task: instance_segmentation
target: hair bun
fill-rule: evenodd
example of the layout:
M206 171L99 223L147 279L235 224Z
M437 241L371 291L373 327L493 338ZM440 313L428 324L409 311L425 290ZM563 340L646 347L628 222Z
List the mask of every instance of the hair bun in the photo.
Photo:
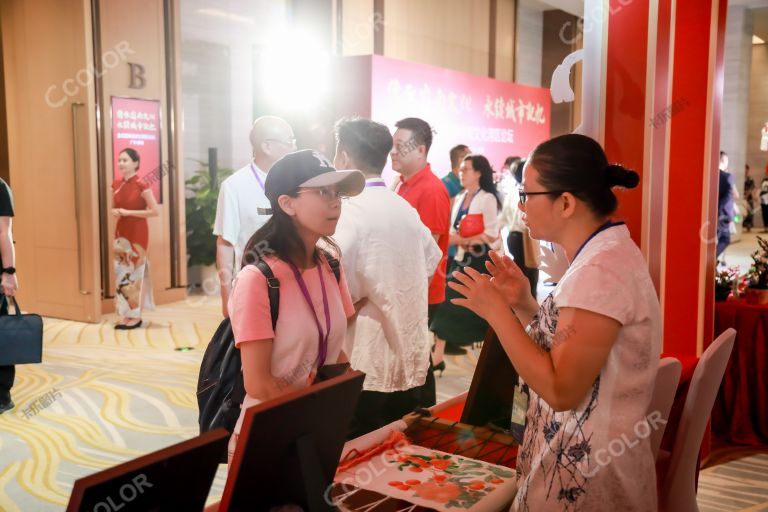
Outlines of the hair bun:
M618 164L610 164L605 168L607 184L611 187L618 186L630 189L636 187L639 183L640 179L638 174L634 170L629 170Z

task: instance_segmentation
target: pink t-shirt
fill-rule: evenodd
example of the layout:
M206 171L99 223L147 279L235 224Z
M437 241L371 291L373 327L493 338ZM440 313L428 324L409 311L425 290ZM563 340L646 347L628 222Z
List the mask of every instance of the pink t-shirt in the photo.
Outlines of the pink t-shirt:
M272 375L280 382L295 387L306 386L310 372L316 371L319 348L316 323L291 269L287 263L274 257L264 258L280 284L280 299L278 320L274 332L272 328L266 278L256 266L248 265L238 273L229 302L229 310L236 346L259 340L273 340L271 364ZM320 265L329 304L331 327L325 364L336 363L342 349L347 327L347 319L355 313L342 268L339 283L326 262ZM326 327L322 291L317 267L300 270L312 300L316 314L324 331ZM256 398L246 395L241 411L260 402ZM239 433L243 418L242 412L234 432Z

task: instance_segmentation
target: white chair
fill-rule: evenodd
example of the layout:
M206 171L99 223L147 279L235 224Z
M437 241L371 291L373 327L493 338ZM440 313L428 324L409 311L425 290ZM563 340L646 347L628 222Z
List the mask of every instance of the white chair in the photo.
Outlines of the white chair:
M695 479L698 457L706 425L709 419L735 340L736 332L732 327L719 336L702 355L697 365L692 378L672 451L666 477L659 490L659 507L660 511L679 512L687 512L698 511Z
M653 427L661 426L653 429L650 438L651 445L654 461L657 457L671 408L673 404L682 371L682 365L680 361L673 357L666 357L660 361L651 402L647 412L648 417L652 419Z

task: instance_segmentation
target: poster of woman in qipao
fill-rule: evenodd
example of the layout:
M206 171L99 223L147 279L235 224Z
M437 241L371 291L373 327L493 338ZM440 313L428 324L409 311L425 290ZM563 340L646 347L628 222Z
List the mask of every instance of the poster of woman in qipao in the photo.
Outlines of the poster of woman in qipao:
M140 156L140 165L138 171L138 176L153 192L158 203L162 204L162 179L167 171L166 167L161 165L160 128L160 101L128 98L112 96L111 101L112 127L113 139L112 138L113 177L115 181L122 179L117 164L119 154L126 148L134 148Z

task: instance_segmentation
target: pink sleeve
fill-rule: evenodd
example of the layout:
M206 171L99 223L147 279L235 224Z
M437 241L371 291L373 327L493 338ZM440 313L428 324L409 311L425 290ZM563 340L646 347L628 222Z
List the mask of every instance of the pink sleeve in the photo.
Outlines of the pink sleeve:
M269 301L267 291L266 278L255 266L248 266L239 272L228 305L236 346L243 342L272 339L274 338L274 332L272 328Z
M340 273L339 288L342 302L346 318L349 318L353 316L355 312L355 310L350 294L347 283L343 266L339 265Z

